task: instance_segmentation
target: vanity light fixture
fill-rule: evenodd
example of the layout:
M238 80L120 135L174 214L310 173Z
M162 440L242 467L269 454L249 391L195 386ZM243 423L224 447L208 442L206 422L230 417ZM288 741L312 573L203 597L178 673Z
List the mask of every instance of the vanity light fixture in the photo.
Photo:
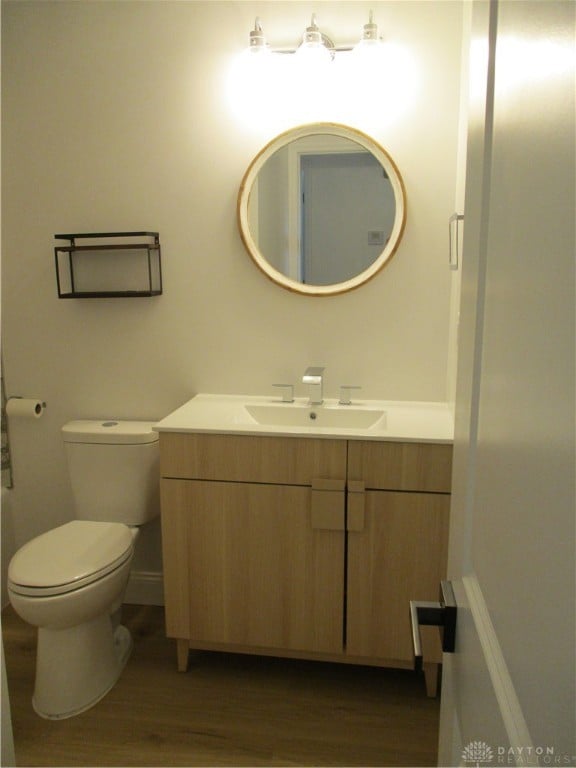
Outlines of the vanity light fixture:
M312 62L320 64L327 63L333 58L334 52L334 45L330 38L322 34L316 23L316 15L312 13L311 23L306 29L303 35L302 42L296 50L296 54L299 60L303 62Z
M256 16L254 28L250 33L249 52L256 55L266 55L270 53L270 49L266 41L259 18Z
M363 54L366 52L370 52L370 53L378 51L382 48L382 41L378 36L378 28L373 18L373 12L370 10L368 23L364 25L362 37L353 49L355 54Z
M378 36L378 28L373 19L373 14L370 10L369 21L364 25L361 40L356 44L335 45L332 39L319 29L316 19L316 14L312 14L310 25L306 29L302 37L302 41L295 49L279 48L270 48L266 41L259 18L256 18L254 28L250 33L249 50L254 53L261 53L268 52L286 54L297 54L298 59L314 61L329 61L334 59L336 54L340 52L361 51L368 49L380 49L383 43Z

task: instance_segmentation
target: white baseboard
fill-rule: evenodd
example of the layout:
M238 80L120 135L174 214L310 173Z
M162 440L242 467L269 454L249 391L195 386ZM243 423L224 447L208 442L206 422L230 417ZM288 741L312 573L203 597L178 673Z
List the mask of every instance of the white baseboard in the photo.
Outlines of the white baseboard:
M130 575L124 599L124 603L140 605L153 605L164 606L163 576L161 572L137 571L132 571Z

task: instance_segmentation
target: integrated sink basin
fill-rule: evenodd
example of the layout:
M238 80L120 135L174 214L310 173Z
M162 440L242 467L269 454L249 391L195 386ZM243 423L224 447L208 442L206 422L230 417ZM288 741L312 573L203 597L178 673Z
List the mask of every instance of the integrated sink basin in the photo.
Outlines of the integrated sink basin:
M311 405L308 398L298 397L291 403L282 402L278 397L241 395L198 394L158 423L154 428L160 432L179 432L228 434L279 435L329 439L334 438L373 440L389 440L452 443L454 428L452 407L444 402L389 401L356 399L351 405L340 405L337 399L325 399L322 405Z
M348 406L306 406L299 404L295 405L286 403L277 405L261 405L257 404L244 406L248 414L260 425L329 428L360 429L369 429L377 424L381 428L385 428L386 411L377 409L360 409Z

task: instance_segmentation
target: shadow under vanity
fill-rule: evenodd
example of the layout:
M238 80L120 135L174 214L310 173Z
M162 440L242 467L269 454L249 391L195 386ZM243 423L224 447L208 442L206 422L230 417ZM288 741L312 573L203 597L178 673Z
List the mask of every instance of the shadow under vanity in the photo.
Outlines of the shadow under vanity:
M439 584L446 574L452 456L451 415L442 404L377 403L386 415L381 424L362 429L308 426L261 425L248 415L256 404L275 403L271 399L230 396L198 395L157 425L160 435L162 528L167 636L177 639L178 670L186 671L190 649L251 653L401 668L413 668L414 660L408 601L437 599ZM442 652L437 628L422 627L424 667L428 694L435 695ZM347 407L327 402L321 407L337 412ZM311 405L297 402L286 407L312 411ZM359 408L374 411L376 401L365 401Z

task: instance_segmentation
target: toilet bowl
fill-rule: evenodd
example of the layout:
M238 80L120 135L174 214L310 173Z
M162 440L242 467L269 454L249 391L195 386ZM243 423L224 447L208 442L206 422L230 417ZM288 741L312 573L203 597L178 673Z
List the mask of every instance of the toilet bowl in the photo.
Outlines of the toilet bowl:
M112 615L120 605L128 581L136 531L123 524L81 521L72 521L36 538L23 547L12 560L9 567L8 588L10 600L15 610L24 620L38 628L36 681L32 703L36 713L48 719L62 719L76 715L94 705L113 687L121 673L130 654L132 643L128 630L122 626L113 627Z

